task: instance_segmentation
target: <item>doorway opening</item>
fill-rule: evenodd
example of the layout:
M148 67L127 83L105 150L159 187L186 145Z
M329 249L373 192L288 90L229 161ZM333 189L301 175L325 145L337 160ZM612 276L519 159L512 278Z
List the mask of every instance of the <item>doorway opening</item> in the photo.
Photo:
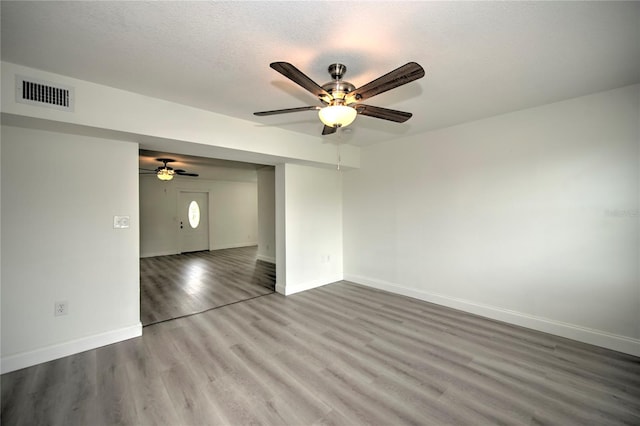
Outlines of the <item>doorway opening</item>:
M153 174L141 175L139 180L140 208L140 313L143 326L190 315L274 292L276 277L275 252L275 167L167 153L140 150L140 169L149 169L157 158L171 158L176 169L186 169L199 176L175 176L171 181L162 181Z

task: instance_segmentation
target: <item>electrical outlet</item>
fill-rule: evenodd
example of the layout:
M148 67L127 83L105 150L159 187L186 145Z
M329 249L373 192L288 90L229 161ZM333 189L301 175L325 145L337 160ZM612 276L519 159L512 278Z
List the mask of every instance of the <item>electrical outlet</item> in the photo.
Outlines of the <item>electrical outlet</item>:
M66 301L56 301L58 302L54 302L54 316L58 316L67 315L68 313L68 302Z

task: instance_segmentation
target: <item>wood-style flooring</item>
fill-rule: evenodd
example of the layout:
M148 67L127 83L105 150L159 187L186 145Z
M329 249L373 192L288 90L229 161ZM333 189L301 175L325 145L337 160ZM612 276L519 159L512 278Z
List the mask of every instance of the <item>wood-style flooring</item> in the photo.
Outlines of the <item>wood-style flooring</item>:
M140 312L142 325L147 325L201 312L206 310L268 294L275 290L275 265L257 260L257 246L189 253L140 259Z
M501 323L420 301L344 282L340 282L287 297L274 293L191 316L146 327L142 337L2 375L2 425L261 425L536 425L640 425L640 358Z

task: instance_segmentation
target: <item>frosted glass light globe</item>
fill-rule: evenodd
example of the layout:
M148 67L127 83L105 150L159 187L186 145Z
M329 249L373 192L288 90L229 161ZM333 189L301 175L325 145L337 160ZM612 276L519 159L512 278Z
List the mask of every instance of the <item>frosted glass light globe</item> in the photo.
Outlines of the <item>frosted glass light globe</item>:
M352 107L341 105L335 105L323 108L319 110L319 118L324 124L330 127L346 127L354 121L357 115L357 111Z

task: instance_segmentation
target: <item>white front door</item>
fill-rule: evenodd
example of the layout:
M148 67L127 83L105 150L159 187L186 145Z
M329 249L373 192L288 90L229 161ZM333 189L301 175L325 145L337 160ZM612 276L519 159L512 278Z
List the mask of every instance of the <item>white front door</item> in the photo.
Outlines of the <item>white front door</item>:
M208 207L208 193L180 191L178 209L178 217L180 221L180 249L181 253L206 250L209 250Z

